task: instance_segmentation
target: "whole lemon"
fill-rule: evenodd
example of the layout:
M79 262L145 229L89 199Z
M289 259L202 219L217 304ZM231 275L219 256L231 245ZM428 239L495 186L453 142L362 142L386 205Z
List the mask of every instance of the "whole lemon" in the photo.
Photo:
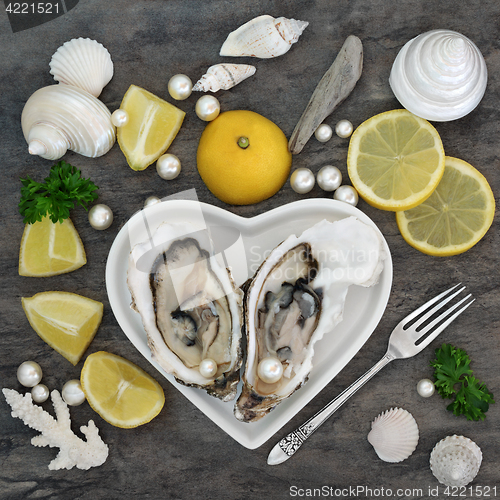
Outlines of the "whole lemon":
M288 140L279 127L270 120L255 112L243 110L235 110L222 113L213 121L207 125L200 139L197 154L198 171L206 185L215 196L228 204L245 205L256 203L271 197L283 186L289 175L293 156L288 150Z

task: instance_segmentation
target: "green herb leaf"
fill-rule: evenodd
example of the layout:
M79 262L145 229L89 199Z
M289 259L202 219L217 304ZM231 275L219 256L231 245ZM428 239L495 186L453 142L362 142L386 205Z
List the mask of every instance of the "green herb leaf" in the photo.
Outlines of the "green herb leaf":
M94 192L99 188L89 179L82 178L80 170L63 161L61 161L51 168L49 175L42 183L36 182L29 177L22 179L21 198L19 205L19 209L24 218L23 223L33 223L41 220L45 215L49 215L52 222L61 222L69 217L70 210L74 208L75 204L84 207L87 211L87 204L95 200L98 194Z

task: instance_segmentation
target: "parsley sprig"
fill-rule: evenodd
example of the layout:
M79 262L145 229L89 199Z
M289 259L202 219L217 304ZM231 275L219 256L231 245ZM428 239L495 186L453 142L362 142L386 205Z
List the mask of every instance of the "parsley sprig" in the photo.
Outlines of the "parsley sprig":
M22 180L21 197L19 205L19 211L24 218L23 223L33 223L41 220L45 215L49 215L52 223L61 222L69 217L69 211L75 207L75 203L87 209L86 204L95 200L98 194L94 192L99 188L89 179L82 178L80 170L64 161L61 161L51 168L49 175L42 183L36 182L28 176Z
M468 420L484 420L485 416L485 412L489 410L489 404L494 404L493 396L488 390L486 385L473 376L470 366L471 360L464 350L448 344L443 344L441 348L436 349L436 359L430 363L435 369L434 375L435 381L435 386L439 394L444 398L451 398L455 397L454 401L446 408L457 416L465 415Z

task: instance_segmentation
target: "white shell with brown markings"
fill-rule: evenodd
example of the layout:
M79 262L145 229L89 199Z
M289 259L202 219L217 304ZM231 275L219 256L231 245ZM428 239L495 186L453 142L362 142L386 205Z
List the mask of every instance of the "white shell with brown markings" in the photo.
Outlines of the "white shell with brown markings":
M215 92L221 89L227 90L235 86L251 76L255 73L256 69L254 66L241 64L228 64L224 63L211 66L207 71L194 86L192 90L195 91L209 92L207 91Z

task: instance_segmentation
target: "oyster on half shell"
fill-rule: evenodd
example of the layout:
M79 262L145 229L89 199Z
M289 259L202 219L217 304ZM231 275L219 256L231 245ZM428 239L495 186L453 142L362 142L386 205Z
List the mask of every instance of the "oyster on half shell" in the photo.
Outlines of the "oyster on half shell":
M234 408L235 417L244 422L254 422L266 415L307 381L311 369L315 343L326 334L335 335L334 328L341 320L346 296L349 286L354 284L366 287L377 283L386 256L382 238L375 229L352 216L333 223L323 220L305 231L298 237L292 235L275 248L264 261L247 288L245 298L245 328L247 339L247 358L243 377L244 386ZM270 357L279 359L283 367L283 375L277 383L267 383L259 378L258 367L261 360Z
M150 240L135 246L130 253L127 282L132 298L132 308L140 313L153 359L167 372L173 374L177 381L185 385L204 389L211 395L225 401L235 398L242 358L241 346L242 308L242 292L234 285L229 270L219 264L215 256L211 252L211 242L206 230L200 231L193 225L187 224L162 224ZM200 372L200 363L205 359L213 360L217 365L217 372L209 379Z

